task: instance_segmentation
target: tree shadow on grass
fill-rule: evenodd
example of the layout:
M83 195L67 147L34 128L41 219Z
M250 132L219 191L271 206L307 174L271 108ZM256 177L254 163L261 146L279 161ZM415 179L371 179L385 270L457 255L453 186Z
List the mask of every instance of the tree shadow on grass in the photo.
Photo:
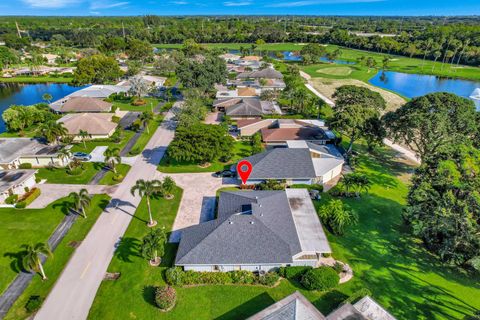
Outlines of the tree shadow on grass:
M136 238L126 237L122 237L116 249L115 253L115 257L119 259L124 262L130 263L134 262L130 259L133 257L141 257L140 252L140 240Z
M265 292L242 304L222 315L214 319L218 320L243 319L245 319L251 316L276 302L268 293Z
M59 208L61 212L65 215L69 215L75 212L72 211L73 203L71 200L62 200L62 201L55 203L52 206L53 209L55 209Z
M312 301L313 305L325 315L333 311L331 306L337 306L333 308L335 309L336 308L349 297L345 294L337 290L332 290L322 295L322 297L313 302Z
M22 251L14 252L6 252L3 256L11 259L10 266L11 270L15 272L16 273L25 272L29 272L24 268L23 263L23 258L26 254L26 250L20 250Z
M151 285L148 285L143 288L142 294L145 302L155 307L157 307L156 303L155 302L155 295L156 287Z

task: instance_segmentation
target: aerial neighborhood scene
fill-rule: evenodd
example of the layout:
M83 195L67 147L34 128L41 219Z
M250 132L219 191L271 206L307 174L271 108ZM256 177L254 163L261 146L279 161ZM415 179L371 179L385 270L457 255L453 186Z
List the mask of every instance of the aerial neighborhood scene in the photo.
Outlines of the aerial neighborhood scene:
M479 1L347 0L269 1L67 0L12 0L0 3L0 319L71 320L139 319L364 320L480 320L480 5Z

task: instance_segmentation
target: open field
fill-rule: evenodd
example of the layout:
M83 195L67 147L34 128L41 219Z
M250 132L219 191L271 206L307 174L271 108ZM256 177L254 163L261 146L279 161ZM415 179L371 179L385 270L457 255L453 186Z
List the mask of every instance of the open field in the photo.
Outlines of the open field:
M229 169L231 165L240 159L251 155L251 146L249 141L236 141L234 144L233 155L232 159L228 163L223 163L219 161L214 161L210 166L203 168L196 164L188 163L179 163L171 159L169 159L167 155L163 157L158 168L159 171L166 173L184 173L207 172L215 172L220 170Z
M296 282L282 280L277 287L271 288L250 286L212 285L177 288L177 304L174 309L166 313L159 312L153 302L153 287L164 284L163 271L173 263L176 247L169 245L160 268L150 267L146 261L139 256L139 244L145 232L144 220L148 218L144 203L140 206L125 235L125 241L109 268L109 272L121 272L122 276L116 282L103 282L89 315L89 319L105 319L113 317L129 319L244 319L297 290L301 291L318 309L327 314L346 298L359 289L365 287L372 291L373 297L399 319L460 319L480 307L478 276L464 275L459 271L444 266L421 246L418 240L412 237L402 221L401 215L407 192L407 183L413 168L396 158L391 150L385 148L372 155L366 154L364 146L356 144L356 150L360 152L358 171L367 174L374 184L368 193L359 198L341 199L359 214L360 220L358 225L348 230L344 236L335 236L326 231L335 257L348 263L354 270L354 279L332 291L324 293L306 291ZM170 230L175 213L172 207L159 204L165 199L155 200L154 208L161 225ZM330 196L326 194L314 204L319 207L329 200Z
M83 240L109 201L109 197L105 195L93 195L90 208L87 211L87 220L80 217L78 219L55 250L53 259L49 258L43 266L48 277L48 281L42 281L40 276L35 276L30 284L24 292L14 304L5 318L11 320L25 319L29 316L25 309L25 305L31 295L36 295L45 298L68 261L75 250L72 244ZM5 213L0 210L0 215L2 216L2 223L7 223L7 227L0 230L1 234L8 233L7 241L2 240L0 252L11 252L18 254L20 245L27 243L32 243L45 242L58 224L64 216L67 208L70 204L68 197L55 202L45 209L31 209L17 210L13 213ZM10 268L17 268L16 263L10 258L4 258L2 253L0 259L11 259ZM8 270L8 275L13 279L12 271ZM13 232L17 235L14 240L11 236ZM7 217L7 222L3 220L3 216ZM8 244L8 248L4 247Z
M315 89L330 99L334 100L332 97L338 87L345 85L354 85L368 88L373 91L380 93L387 103L387 107L386 111L390 111L396 109L402 105L405 104L406 100L398 95L389 91L385 90L358 80L354 79L333 79L316 77L310 80L311 83Z
M20 76L18 77L6 78L0 77L0 83L5 82L31 83L69 83L73 81L73 77L63 77L41 76Z

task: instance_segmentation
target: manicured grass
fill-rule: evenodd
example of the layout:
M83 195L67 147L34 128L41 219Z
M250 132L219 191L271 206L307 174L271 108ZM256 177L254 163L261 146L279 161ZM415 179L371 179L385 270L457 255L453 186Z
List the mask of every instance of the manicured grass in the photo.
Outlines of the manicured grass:
M8 82L29 83L69 83L73 81L73 77L63 77L41 76L18 76L20 77L5 78L1 77L0 82Z
M140 136L131 149L129 153L132 156L137 155L144 151L146 145L153 135L160 124L162 122L163 118L162 116L158 116L148 124L148 131L145 129Z
M350 67L328 67L321 69L317 70L318 73L326 74L328 75L347 76L351 74L352 70Z
M300 50L303 46L302 44L288 43L271 43L273 44L254 45L256 46L255 50L268 51L295 51ZM209 48L217 48L231 50L238 50L242 47L250 49L252 44L250 43L211 43L207 44L202 44ZM155 44L154 46L160 49L175 49L182 48L183 44Z
M117 106L120 110L127 111L135 111L140 112L149 111L153 111L155 108L160 102L160 100L155 98L141 98L147 101L147 103L143 105L137 106L133 105L130 103L117 102L117 101L112 102L113 106Z
M362 152L357 170L368 175L373 184L368 194L363 194L360 199L341 199L358 212L360 221L358 225L349 229L345 236L333 236L327 230L327 235L336 258L348 263L354 269L354 279L327 293L305 291L298 283L284 280L275 288L247 286L228 286L216 285L176 288L178 297L177 304L174 309L167 313L159 312L152 301L153 287L164 283L162 272L173 260L175 248L171 247L163 259L162 268L150 268L146 261L137 256L141 237L145 234L143 221L133 220L125 237L125 245L111 264L110 271L123 273L117 282L103 282L90 313L89 319L126 318L149 319L244 319L297 290L301 291L322 313L327 314L346 298L359 289L365 287L371 290L374 298L399 319L460 319L480 308L478 276L464 275L459 271L444 266L423 248L418 240L412 237L403 223L401 214L405 201L408 180L413 168L397 161L390 150L384 149L374 155L367 155L357 144L357 149ZM147 217L146 210L139 209L136 216L144 221ZM324 194L321 201L314 204L318 207L330 200L330 195ZM161 212L171 214L167 208L157 205Z
M36 177L40 179L46 179L48 183L65 184L87 184L104 165L103 163L83 162L84 171L78 175L71 175L67 173L67 168L39 168Z
M236 141L234 144L233 155L232 159L226 163L224 163L217 161L212 162L210 166L204 168L199 166L198 164L190 163L179 163L165 155L162 159L159 165L158 170L162 172L169 173L184 173L207 172L215 172L220 170L229 169L231 165L240 159L251 155L252 149L249 141Z
M127 143L135 134L135 132L130 130L122 130L122 138L120 142L115 142L110 139L98 139L85 141L85 146L83 142L75 144L71 149L71 153L78 152L83 152L88 153L92 152L95 147L100 146L106 146L114 148L119 148L121 151Z
M124 177L126 176L131 167L130 165L124 164L117 164L115 168L118 174L122 175L123 177L122 179L117 181L113 179L114 175L113 171L108 171L105 175L100 181L100 184L105 185L114 185L122 182Z
M40 276L36 275L30 284L24 292L14 304L5 318L10 320L26 319L29 315L26 313L25 306L30 296L35 295L45 298L48 294L66 264L75 250L72 244L83 240L102 212L108 203L110 198L105 195L94 195L90 206L87 212L87 219L79 217L65 237L60 243L54 252L54 257L48 259L44 265L45 271L48 277L48 281L42 281ZM38 210L32 209L15 210L14 212L5 212L4 209L0 209L0 214L2 217L2 226L8 226L0 228L0 233L5 240L0 241L0 252L12 252L18 256L20 250L20 245L30 243L46 242L49 236L53 231L57 225L63 218L71 200L65 198L55 202L47 208ZM3 253L0 258L2 261L2 270L4 261L11 264L5 272L13 279L13 275L12 266L17 268L16 263L10 258L5 258ZM3 287L3 278L6 273L2 271L0 275ZM15 237L10 236L15 233Z

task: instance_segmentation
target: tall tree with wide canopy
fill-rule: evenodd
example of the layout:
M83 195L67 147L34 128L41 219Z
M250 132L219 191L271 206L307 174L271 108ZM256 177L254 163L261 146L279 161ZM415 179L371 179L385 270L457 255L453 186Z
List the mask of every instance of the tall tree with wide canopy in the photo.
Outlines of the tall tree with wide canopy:
M421 158L422 162L437 159L443 154L449 154L453 148L462 143L467 139L473 138L478 131L476 120L477 114L474 104L471 100L449 93L439 92L441 93L434 93L413 99L397 110L386 114L384 120L388 134L394 141L407 144Z
M104 55L96 54L82 59L77 63L77 68L74 73L74 78L73 82L78 85L85 84L104 84L113 82L119 78L123 74L116 60L110 57Z
M380 94L367 88L350 85L345 85L337 89L333 96L336 100L334 111L334 115L331 124L334 129L338 130L350 138L350 142L347 151L348 156L351 152L355 141L360 138L365 136L367 125L370 125L372 120L380 118L380 113L385 109L386 105L385 101Z

